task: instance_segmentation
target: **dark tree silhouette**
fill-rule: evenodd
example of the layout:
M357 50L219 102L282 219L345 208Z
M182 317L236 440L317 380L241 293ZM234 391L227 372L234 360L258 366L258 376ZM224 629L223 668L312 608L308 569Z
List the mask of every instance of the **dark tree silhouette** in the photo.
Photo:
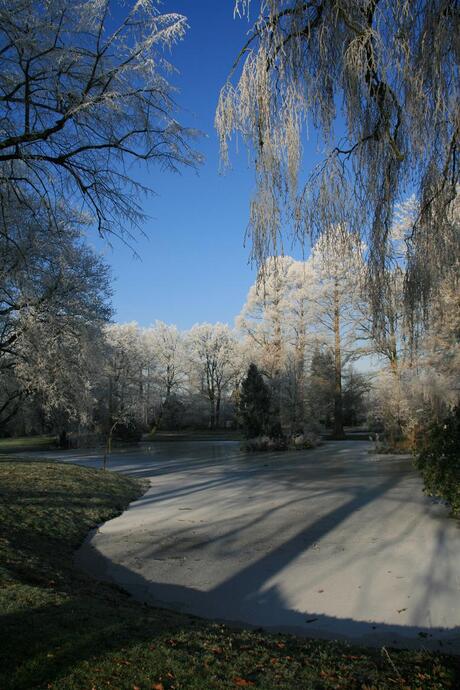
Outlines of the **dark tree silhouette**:
M259 436L269 431L270 423L271 393L269 389L265 383L261 374L255 364L250 364L247 375L241 385L241 393L239 406L240 418L244 434L246 438L251 438Z

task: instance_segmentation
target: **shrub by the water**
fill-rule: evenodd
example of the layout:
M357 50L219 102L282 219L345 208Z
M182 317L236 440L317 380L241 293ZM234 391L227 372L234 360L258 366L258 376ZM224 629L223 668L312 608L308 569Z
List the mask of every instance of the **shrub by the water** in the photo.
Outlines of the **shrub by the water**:
M309 449L314 448L321 444L321 436L311 431L293 435L290 441L290 447L298 450L305 449Z
M242 447L245 451L253 452L264 451L278 451L287 449L287 444L285 438L281 436L276 438L266 435L263 435L247 439L243 442Z
M418 454L415 462L423 477L426 491L431 494L444 498L450 505L454 514L460 515L460 405L456 405L442 422L434 423L418 442Z
M117 425L114 432L113 437L115 439L118 441L127 442L136 442L141 440L143 433L147 430L144 426L138 423L134 422L130 422L128 423L122 423Z

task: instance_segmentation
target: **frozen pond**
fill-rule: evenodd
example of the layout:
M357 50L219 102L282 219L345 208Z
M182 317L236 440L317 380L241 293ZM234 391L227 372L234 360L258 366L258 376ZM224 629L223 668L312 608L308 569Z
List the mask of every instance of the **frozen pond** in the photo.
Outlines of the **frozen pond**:
M151 488L122 515L102 526L78 553L78 564L96 576L117 582L139 599L205 617L319 637L345 638L359 643L433 647L460 652L460 523L448 518L446 508L422 494L422 484L409 459L396 456L377 456L369 453L370 443L356 441L330 442L313 451L244 455L236 442L203 442L146 443L137 451L116 452L111 458L109 468L149 480ZM94 467L101 467L101 455L89 453L73 453L64 457Z

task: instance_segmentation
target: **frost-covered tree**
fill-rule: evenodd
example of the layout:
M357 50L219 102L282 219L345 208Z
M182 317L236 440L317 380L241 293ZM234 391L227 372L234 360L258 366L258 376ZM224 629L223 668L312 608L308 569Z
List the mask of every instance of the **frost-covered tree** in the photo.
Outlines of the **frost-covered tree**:
M269 381L272 391L273 404L282 418L285 425L291 427L302 428L304 416L303 403L304 403L305 365L309 335L311 328L312 291L314 280L311 262L297 261L288 256L272 257L266 261L256 281L249 290L246 302L236 322L240 330L246 338L251 354L252 360L256 362Z
M291 427L299 429L305 426L306 367L307 361L311 355L311 348L316 337L316 324L314 319L315 303L315 273L311 261L294 261L288 269L288 283L289 287L288 300L289 307L285 316L287 331L287 339L291 346L290 353L287 363L288 367L287 377L287 396L291 403Z
M157 0L134 0L117 6L109 0L11 0L0 4L0 183L5 192L27 207L30 198L41 201L46 212L45 226L54 225L56 205L64 198L71 205L82 206L101 233L124 233L130 224L138 224L143 218L138 195L146 189L135 182L127 166L128 162L140 160L173 170L182 165L196 164L198 157L189 147L191 131L180 125L174 117L175 106L172 87L168 80L171 67L164 54L185 35L186 18L176 13L161 14Z
M362 312L362 288L364 277L364 264L361 244L344 226L332 226L320 237L314 247L311 260L316 279L314 299L315 309L315 319L323 331L334 358L334 435L338 438L343 437L342 369L345 363L359 355L358 328Z
M412 376L411 368L416 365L418 357L415 338L418 329L411 328L411 316L406 309L405 298L405 284L407 280L407 241L419 211L417 200L412 196L396 207L394 221L386 243L385 252L385 260L381 275L381 283L379 312L377 318L370 319L368 302L362 302L362 316L359 327L359 335L367 344L368 351L376 355L379 364L374 381L374 389L378 421L383 423L386 433L394 444L403 434L403 429L407 421L410 407L408 400L408 384Z
M7 235L0 233L0 372L0 423L12 414L18 401L29 395L39 396L47 412L60 408L65 416L77 418L87 414L85 390L92 389L82 383L90 378L91 363L97 358L89 354L92 342L96 346L101 327L111 314L109 272L101 258L86 246L78 229L64 209L59 209L58 223L54 228L45 230L40 221L41 205L37 209L32 203L27 213L21 204L6 206L3 218L7 220ZM82 352L88 353L88 364L83 367ZM74 385L68 385L74 377Z
M460 108L459 50L460 12L456 0L237 0L234 4L238 13L251 12L255 19L246 42L237 58L232 76L221 91L216 117L224 161L228 156L228 141L234 132L240 133L253 152L257 190L251 205L250 222L254 255L261 263L267 255L279 252L284 207L301 235L324 231L332 223L337 223L335 200L340 197L348 181L351 192L348 222L360 229L369 248L370 290L374 315L378 316L383 288L386 248L396 203L404 198L407 188L414 188L420 206L408 241L406 303L409 307L426 302L458 257L459 239L452 221L451 205L459 182ZM307 180L300 181L303 132L315 128L326 151L323 161Z
M368 394L371 389L371 384L369 375L358 372L351 366L344 372L343 391L343 409L344 423L349 426L353 426L366 421L367 414L366 405Z
M271 385L273 402L285 428L294 432L302 430L307 421L305 405L308 401L309 419L315 406L312 402L312 386L307 394L307 368L318 342L330 348L335 361L335 402L336 436L344 435L341 417L342 366L360 354L363 344L358 342L357 329L365 305L361 296L365 270L362 247L358 238L342 226L333 226L315 244L310 258L306 261L297 261L289 257L273 257L264 264L262 274L250 289L246 303L236 322L251 344L252 355L267 377Z
M279 378L282 368L287 346L287 330L286 315L289 308L288 294L290 289L289 269L294 262L292 257L270 257L264 264L263 273L250 288L245 304L237 319L237 326L248 338L258 352L258 362L266 376L274 380Z
M215 324L204 323L194 326L187 335L192 377L198 378L200 388L203 394L207 398L209 407L209 428L214 429L219 427L222 403L224 395L229 395L236 386L244 370L244 364L236 336L226 324L219 323Z
M83 243L79 230L80 226L95 225L100 233L124 234L142 221L143 215L139 202L140 194L148 190L134 180L128 164L140 160L174 170L181 165L195 165L200 158L189 146L194 132L180 125L175 118L174 90L168 79L172 68L165 55L184 35L187 19L175 13L161 14L157 0L134 0L118 7L110 0L86 0L76 3L66 0L14 0L0 3L0 373L3 385L0 394L0 417L9 418L27 389L55 408L60 394L59 406L68 417L78 401L86 399L63 377L66 359L70 371L83 374L81 355L86 351L88 362L95 361L82 339L97 322L106 320L110 312L105 299L108 289L107 268ZM65 392L72 393L73 400L61 398ZM127 405L117 405L117 415ZM92 343L102 339L93 333ZM26 343L31 347L28 361Z
M373 378L373 395L372 416L383 425L386 438L391 446L399 442L414 443L420 431L443 418L450 408L458 403L460 392L458 381L460 380L460 323L459 272L457 267L444 279L433 302L426 327L417 340L416 347L407 355L404 346L397 350L397 357L387 357L387 366L383 366Z
M369 350L384 358L389 365L395 377L399 377L401 366L414 354L410 347L411 331L405 303L405 285L407 277L407 240L419 211L414 195L396 207L394 222L386 244L385 265L381 275L382 287L380 294L380 304L377 319L370 319L370 306L367 301L362 304L361 336L368 341ZM416 334L412 329L412 335Z
M97 387L104 361L104 343L102 333L102 323L85 321L72 315L60 315L56 317L43 319L32 313L22 320L24 327L24 334L18 342L14 371L17 389L21 394L22 400L32 399L41 410L50 427L59 434L61 445L67 446L67 433L72 428L91 427L96 404Z
M172 402L183 389L186 382L188 369L184 335L174 325L170 325L157 320L153 326L142 333L144 347L147 355L146 362L146 384L147 388L146 395L150 402L150 387L153 386L157 404L154 416L155 420L155 428L159 427L165 412Z
M460 271L456 270L444 280L432 310L429 324L418 346L417 353L412 362L412 366L406 371L405 392L409 400L411 424L427 426L433 420L440 421L451 406L459 405L460 397L460 286L459 281Z
M459 395L460 389L460 271L456 270L446 279L443 284L433 310L430 324L422 344L421 352L425 354L426 363L444 377L447 391Z
M101 418L102 425L107 434L109 448L112 435L118 428L119 432L123 430L130 436L130 431L135 432L144 419L144 382L143 378L145 361L140 330L136 322L121 324L109 324L104 331L107 348L105 366L103 371L104 381Z

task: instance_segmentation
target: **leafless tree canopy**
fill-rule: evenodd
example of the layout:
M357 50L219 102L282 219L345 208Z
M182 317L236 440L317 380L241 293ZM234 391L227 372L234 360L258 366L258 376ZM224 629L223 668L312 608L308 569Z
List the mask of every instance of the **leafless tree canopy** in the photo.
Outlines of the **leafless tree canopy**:
M164 57L164 50L183 37L187 21L179 14L159 14L156 0L138 0L130 5L117 4L118 16L112 16L110 10L117 5L106 0L84 0L80 2L65 0L0 0L0 183L25 204L31 198L43 200L53 223L56 204L64 197L67 203L87 212L101 233L122 231L143 218L138 199L141 187L135 184L127 168L130 160L141 159L175 169L178 164L194 164L199 160L188 143L193 132L182 127L172 116L175 107L172 88L166 77L171 68Z
M340 194L348 186L353 192L347 223L360 227L369 248L370 286L376 311L385 282L389 236L395 205L414 192L418 200L418 214L406 235L408 268L406 286L407 306L422 305L459 256L459 231L453 203L459 184L460 112L459 103L460 6L457 0L261 0L236 0L236 13L255 13L256 19L235 64L236 81L232 75L221 92L216 118L224 161L228 156L228 144L232 133L240 133L253 151L258 188L251 206L249 230L252 236L254 257L260 262L270 253L279 253L283 222L292 222L302 238L333 223L342 223ZM306 182L298 183L302 160L302 138L306 128L314 126L322 133L323 161Z

